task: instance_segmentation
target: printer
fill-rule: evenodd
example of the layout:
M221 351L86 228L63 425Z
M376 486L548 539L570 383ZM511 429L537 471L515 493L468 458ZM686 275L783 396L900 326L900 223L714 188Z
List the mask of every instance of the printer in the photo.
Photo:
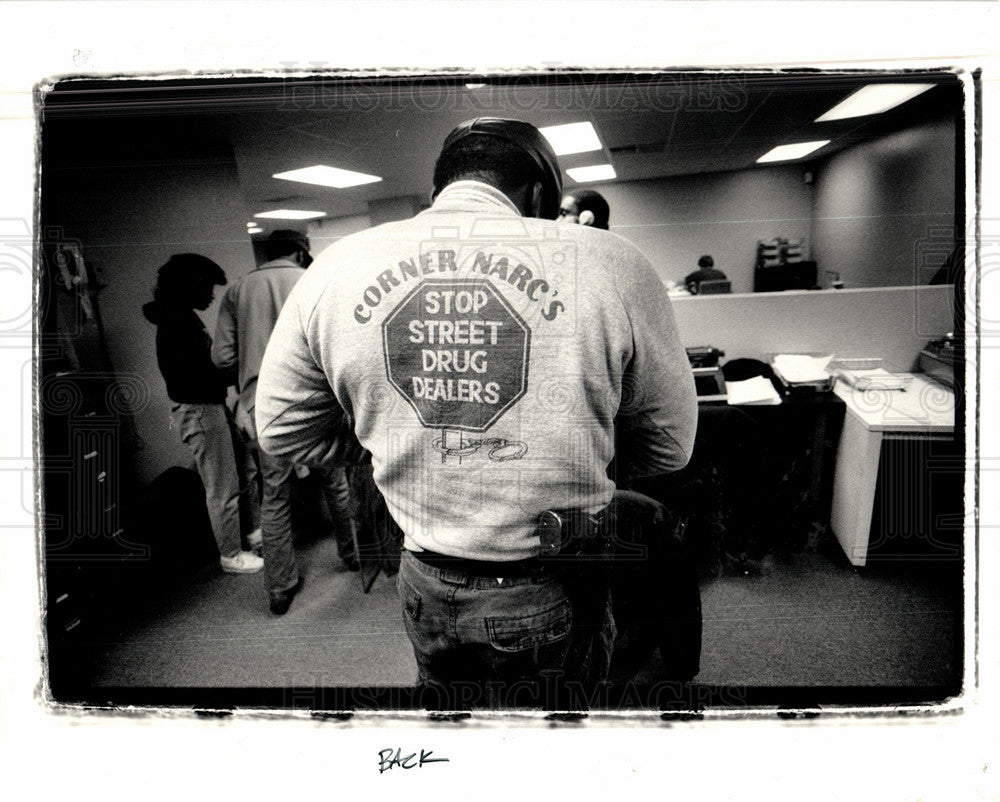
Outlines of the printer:
M726 400L726 389L724 377L718 360L725 355L724 351L711 346L696 346L685 349L694 375L696 391L699 401L716 400Z
M944 338L930 341L921 351L918 360L918 367L924 374L951 388L955 386L954 369L956 358L956 351L953 333L949 332Z

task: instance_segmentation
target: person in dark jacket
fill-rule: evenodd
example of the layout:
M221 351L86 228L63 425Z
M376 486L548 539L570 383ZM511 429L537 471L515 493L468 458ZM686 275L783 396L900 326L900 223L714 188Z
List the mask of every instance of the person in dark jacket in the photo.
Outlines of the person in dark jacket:
M192 453L206 491L206 501L223 571L230 573L255 573L263 569L263 560L251 552L242 550L240 534L240 481L229 414L225 404L228 380L211 360L211 339L195 310L204 311L212 303L215 285L226 285L225 273L214 261L197 254L179 254L171 257L159 270L153 301L143 306L144 316L157 326L156 342L157 360L171 403L171 421Z
M709 255L702 255L698 261L698 270L694 271L686 276L684 280L685 285L691 294L699 294L700 290L700 286L702 282L710 282L723 281L727 280L726 273L714 268L714 259Z

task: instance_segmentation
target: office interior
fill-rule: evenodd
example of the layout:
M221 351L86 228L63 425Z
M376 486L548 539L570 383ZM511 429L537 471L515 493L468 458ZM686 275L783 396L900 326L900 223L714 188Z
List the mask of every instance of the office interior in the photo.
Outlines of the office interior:
M792 697L844 704L940 701L960 690L964 674L964 296L971 83L949 71L732 73L567 73L480 75L249 77L61 81L41 99L40 175L39 418L41 426L45 633L49 682L55 699L99 704L141 702L211 705L221 699L268 706L344 707L344 689L375 689L366 699L412 687L416 674L390 571L347 572L303 481L296 530L306 585L286 616L269 615L262 577L221 575L189 451L169 427L169 403L156 363L154 329L141 315L161 265L174 253L199 252L222 266L231 282L263 261L261 242L275 228L297 228L310 236L314 256L341 237L427 208L434 159L448 130L471 116L515 116L542 128L588 122L598 137L597 149L560 156L566 190L595 188L610 202L610 230L640 246L665 284L684 346L709 355L709 368L788 353L874 361L909 382L904 390L798 387L776 407L733 408L717 396L700 398L700 427L733 414L758 416L756 450L776 456L754 490L759 549L746 556L747 508L731 506L731 488L714 488L691 513L704 620L698 682L709 705L778 704ZM823 114L866 86L923 85L921 91L888 111L821 122ZM376 180L341 189L275 178L276 174L317 165L356 171ZM708 253L730 282L724 294L689 295L682 281ZM761 248L787 248L797 269L767 286ZM627 678L649 687L663 674L663 645L647 655ZM799 158L758 162L771 148L806 141L823 145ZM706 447L703 467L709 474L731 456L724 432ZM614 177L575 181L573 170L611 164ZM260 216L280 209L303 212L304 220ZM200 315L211 333L216 304Z

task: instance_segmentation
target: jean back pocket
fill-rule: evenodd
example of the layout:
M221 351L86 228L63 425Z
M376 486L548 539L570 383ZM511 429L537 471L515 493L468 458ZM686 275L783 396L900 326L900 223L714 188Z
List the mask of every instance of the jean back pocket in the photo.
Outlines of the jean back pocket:
M513 652L526 650L534 647L547 645L565 638L569 633L572 617L572 609L569 600L564 600L554 606L531 615L515 617L489 617L484 620L491 645L498 650Z
M415 622L419 620L421 613L422 601L421 597L417 592L407 588L403 600L404 611L410 620Z

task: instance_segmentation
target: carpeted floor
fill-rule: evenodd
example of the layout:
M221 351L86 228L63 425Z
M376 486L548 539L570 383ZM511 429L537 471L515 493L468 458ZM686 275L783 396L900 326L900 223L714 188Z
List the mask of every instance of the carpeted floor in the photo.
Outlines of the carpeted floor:
M829 548L824 554L798 554L782 562L767 557L760 576L724 576L702 584L702 599L704 622L700 683L757 686L928 686L949 684L961 673L955 651L962 625L960 587L954 564L939 572L940 565L885 565L856 570Z
M333 540L320 540L298 549L303 586L286 615L278 617L269 613L262 575L225 575L213 565L159 603L150 598L113 637L106 637L89 647L83 643L74 648L81 670L89 671L93 686L161 687L165 686L224 687L411 685L416 679L416 668L399 611L394 581L380 575L367 595L363 593L360 574L349 572L338 558Z
M318 687L411 686L416 678L415 664L401 619L393 580L380 575L369 594L363 594L359 574L348 572L338 560L332 540L319 539L299 548L304 587L285 617L269 614L261 575L225 575L211 566L163 598L141 599L112 634L52 650L51 659L71 667L79 682L88 687ZM930 686L952 682L961 672L955 656L961 625L961 589L953 565L886 565L857 570L839 556L834 545L810 554L800 554L781 560L768 557L758 575L723 576L702 581L704 629L700 684L753 686ZM655 655L640 671L640 680L655 681L659 657Z

